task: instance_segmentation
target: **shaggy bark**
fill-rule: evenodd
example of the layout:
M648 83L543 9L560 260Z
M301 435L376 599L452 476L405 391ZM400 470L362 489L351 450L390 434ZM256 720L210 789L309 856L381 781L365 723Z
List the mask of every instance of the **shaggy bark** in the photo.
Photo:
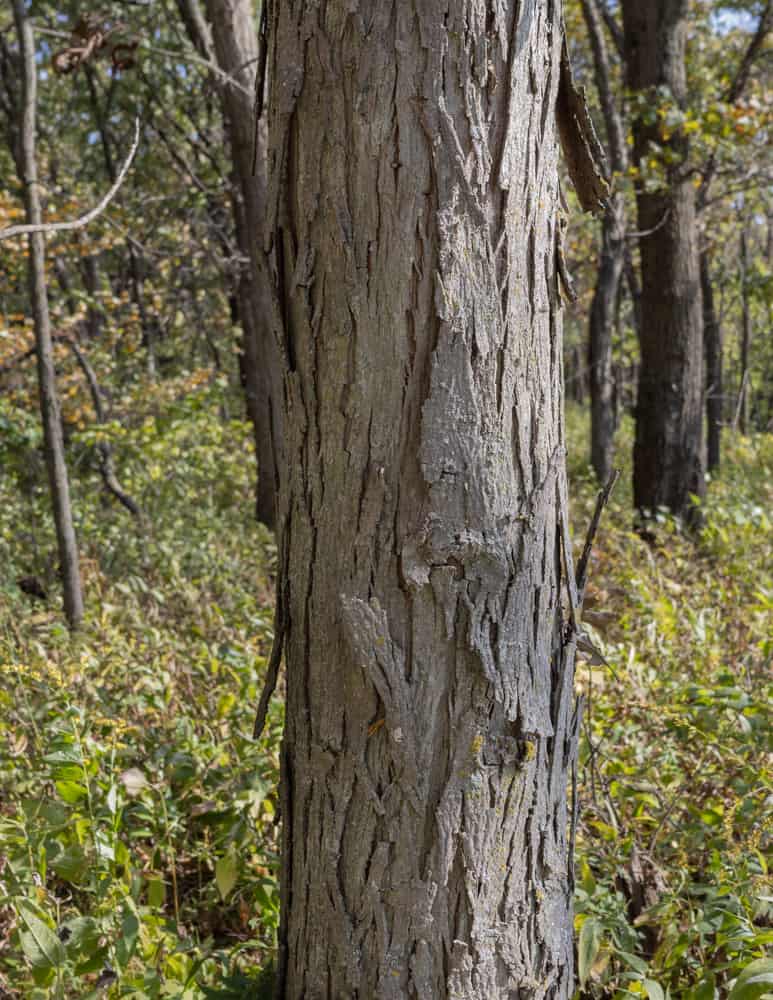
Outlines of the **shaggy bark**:
M57 537L65 616L71 628L77 628L83 616L83 605L77 544L73 522L55 371L46 286L45 261L45 239L42 231L29 234L29 268L31 301L35 330L37 368L46 462ZM13 11L19 41L22 73L22 119L16 158L19 177L24 186L27 225L41 226L42 216L38 186L36 146L36 73L34 40L23 0L14 0Z
M560 13L550 0L484 5L471 0L287 2L269 5L269 211L277 332L283 351L287 466L281 482L277 636L284 639L287 668L286 725L282 749L282 900L277 995L283 998L567 998L573 989L570 838L565 779L575 760L578 717L573 694L574 633L562 620L560 592L567 539L561 373L561 305L557 282L557 147L554 115L562 41Z
M686 137L677 134L668 142L677 162L670 169L665 188L652 192L641 189L637 196L638 224L641 236L642 304L641 355L634 454L634 504L640 511L652 512L662 505L681 515L692 513L691 494L704 494L702 442L702 317L694 185L684 169L688 150ZM663 0L659 3L623 0L624 37L628 86L634 91L649 92L653 101L657 100L654 88L665 87L677 102L683 103L686 95L685 52L687 0ZM657 124L649 125L639 116L633 122L635 163L648 155L651 142L662 142Z

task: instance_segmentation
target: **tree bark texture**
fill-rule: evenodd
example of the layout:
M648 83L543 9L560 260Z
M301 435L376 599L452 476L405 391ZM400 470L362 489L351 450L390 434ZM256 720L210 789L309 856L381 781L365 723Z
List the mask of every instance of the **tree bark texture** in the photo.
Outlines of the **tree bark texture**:
M254 129L253 98L255 76L258 60L258 40L251 0L206 0L207 24L202 15L196 0L177 0L190 36L203 55L214 62L231 80L217 78L233 165L231 189L237 244L244 258L237 285L238 311L243 333L240 369L245 393L247 413L253 428L258 470L256 493L256 518L271 528L275 528L281 437L281 373L279 356L271 324L271 298L264 252L266 189L266 143L265 122L259 130L257 155L253 174Z
M45 237L40 231L29 235L29 268L30 292L35 331L38 380L46 462L56 530L65 615L71 628L77 628L83 616L83 605L77 544L73 521L55 370L46 285L45 262ZM13 11L19 41L22 72L22 118L17 159L17 170L24 187L27 224L39 226L43 222L38 187L36 146L36 93L37 77L33 34L23 0L14 0Z
M707 460L708 471L718 470L721 462L721 438L724 404L723 371L723 345L722 330L715 306L710 260L708 250L702 250L700 258L700 266L703 314L704 350L706 373Z
M666 187L650 193L641 188L637 197L638 225L641 236L642 301L641 358L634 453L634 506L649 513L663 505L679 515L691 513L690 494L704 495L704 479L702 445L702 316L694 186L684 167L687 156L687 139L677 134L668 142L678 162L669 171ZM687 0L622 0L627 79L630 89L649 94L652 101L659 101L657 87L665 88L677 102L683 103L686 95L685 54ZM661 142L657 125L649 125L638 115L633 122L635 163L650 154L651 142Z
M608 482L612 469L616 420L612 346L619 291L625 260L625 196L619 192L611 196L602 220L601 247L594 293L589 320L588 360L589 364L591 404L591 462L597 477L602 484ZM582 0L582 9L593 55L595 81L604 117L609 158L613 176L623 174L627 165L624 129L611 84L609 64L601 16L595 0Z
M287 465L280 492L279 632L284 635L287 675L286 724L282 753L282 900L277 997L406 1000L568 997L573 983L570 855L566 779L576 751L577 714L572 683L574 639L563 629L560 594L567 534L561 375L562 331L555 251L558 189L555 108L562 34L560 10L549 0L487 5L474 0L330 0L313 3L286 0L269 4L269 212L277 327L283 350Z

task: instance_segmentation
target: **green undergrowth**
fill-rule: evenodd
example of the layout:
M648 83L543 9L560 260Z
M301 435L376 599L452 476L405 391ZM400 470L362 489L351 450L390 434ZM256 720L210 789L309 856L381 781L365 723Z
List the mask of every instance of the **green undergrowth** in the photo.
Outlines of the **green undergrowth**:
M16 411L15 435L5 434L4 467L16 473L2 478L0 508L3 574L0 610L0 994L15 997L203 997L208 986L229 997L228 984L248 983L257 997L254 970L271 962L278 918L276 796L281 713L275 705L262 742L251 739L254 710L272 637L273 541L251 517L254 460L246 424L219 419L220 391L216 385L170 402L123 428L109 428L124 487L143 505L143 526L105 496L93 469L88 435L70 446L87 603L85 628L71 641L60 615L43 478L29 471L39 445L35 422ZM50 601L30 600L14 582L32 574L53 597Z
M143 506L142 526L104 495L93 465L94 430L77 432L68 442L87 596L86 623L70 640L59 611L54 552L35 416L0 402L0 560L0 993L15 998L257 998L267 994L278 920L276 794L281 705L274 704L262 741L251 739L253 716L272 636L273 541L252 519L252 455L247 426L224 418L224 390L215 382L155 401L138 399L129 419L100 431L111 439L122 484ZM773 966L763 957L773 938L773 896L768 879L770 787L766 777L773 625L773 548L770 519L773 436L727 440L724 472L711 484L699 538L688 538L673 520L661 514L648 543L632 531L628 461L630 428L622 427L623 475L605 516L592 563L585 627L608 663L578 666L577 688L586 698L578 787L577 896L578 966L582 996L752 1000L772 990ZM586 417L571 409L569 427L574 529L578 548L597 493L585 463ZM16 580L34 576L49 596L44 601L22 594Z
M723 472L710 483L698 537L688 537L674 519L660 512L645 542L632 530L630 473L631 429L626 423L619 436L622 475L602 523L593 558L586 606L585 627L607 663L579 663L576 686L586 699L580 761L576 917L579 974L583 997L624 997L752 1000L773 990L773 961L766 957L773 942L773 894L768 869L771 838L770 726L773 650L773 435L725 439ZM569 411L569 427L574 529L578 537L591 517L595 488L585 461L587 421L582 413Z

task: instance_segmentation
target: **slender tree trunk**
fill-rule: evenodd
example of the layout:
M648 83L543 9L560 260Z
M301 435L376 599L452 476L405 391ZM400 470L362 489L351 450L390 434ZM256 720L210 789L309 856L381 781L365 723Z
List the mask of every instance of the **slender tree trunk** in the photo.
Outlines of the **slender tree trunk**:
M616 210L614 206L606 210L602 223L602 245L589 322L589 348L588 355L591 397L591 462L598 479L602 482L608 481L612 469L616 423L612 349L612 341L618 293L624 262L624 246ZM622 200L616 196L615 205Z
M749 271L750 265L747 232L745 228L741 233L740 241L741 259L741 277L742 325L741 348L741 386L739 404L739 427L742 434L747 434L749 426L749 403L751 390L750 379L750 351L752 335L752 326L749 287Z
M38 232L29 235L29 269L31 298L35 329L38 378L47 470L56 529L65 614L71 629L76 629L82 619L83 609L77 542L74 529L57 389L46 287L44 234ZM17 164L20 179L24 186L27 224L41 225L42 217L38 188L36 146L36 76L34 38L23 0L13 0L14 17L19 40L22 72L22 117Z
M254 131L253 96L258 57L258 42L251 0L206 0L207 24L196 0L177 0L190 37L201 53L216 64L233 82L218 80L233 162L232 197L237 243L246 263L240 272L237 292L243 336L240 370L244 388L248 415L253 426L258 466L256 497L256 517L270 527L275 528L281 440L281 375L279 354L270 323L271 297L263 244L264 240L266 193L266 137L264 125L259 129L257 154L253 173Z
M562 35L559 8L548 1L484 6L470 0L329 1L323 5L272 1L269 18L269 190L278 332L283 347L287 466L280 489L279 636L284 636L288 678L282 762L283 863L277 997L502 1000L507 997L566 998L573 989L570 857L565 781L577 748L572 686L573 643L561 617L561 539L566 527L560 301L556 276L557 148L554 115Z
M706 370L707 457L707 465L710 472L719 469L721 460L721 434L723 419L723 402L724 398L723 377L723 354L722 331L715 305L708 250L702 250L700 258L700 266L703 312L704 351Z
M687 156L687 139L677 133L668 144L677 162L669 171L666 187L653 192L641 189L637 195L638 227L646 235L641 238L643 323L640 338L641 356L634 456L634 504L640 511L651 512L664 505L677 514L692 514L691 494L704 495L702 440L702 316L694 186L684 167ZM677 102L683 103L686 95L685 58L687 0L622 0L627 77L631 90L649 92L656 102L656 87L666 88ZM635 162L650 154L650 142L663 143L657 125L647 124L642 116L633 120Z
M613 334L620 286L625 260L625 198L619 192L611 198L603 216L601 249L593 300L589 320L589 358L591 403L591 462L599 480L604 484L609 478L612 468L616 422L612 351ZM601 17L595 0L582 0L582 8L593 54L595 79L605 120L609 156L613 174L622 174L627 166L624 130L611 85L610 70Z

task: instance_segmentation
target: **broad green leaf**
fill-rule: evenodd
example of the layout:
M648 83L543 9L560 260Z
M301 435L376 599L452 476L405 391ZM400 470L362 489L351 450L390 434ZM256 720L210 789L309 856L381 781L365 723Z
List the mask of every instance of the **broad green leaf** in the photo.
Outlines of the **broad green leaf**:
M124 907L121 928L121 936L116 946L116 957L120 967L125 967L133 955L136 945L140 925L138 917L134 910L128 903Z
M751 963L744 968L735 983L729 996L729 1000L756 1000L764 994L773 991L773 958L761 958Z
M65 963L65 950L63 944L51 927L40 918L29 901L20 899L17 903L17 910L27 929L20 931L21 944L25 954L33 967L44 970L57 968Z
M602 927L595 918L589 917L583 922L578 941L578 972L581 986L584 986L599 950L602 936Z
M71 805L75 804L88 794L84 785L76 781L68 780L61 780L56 782L55 786L58 794L63 801Z
M225 900L235 885L237 880L237 863L235 854L231 851L216 861L215 870L215 875L216 883L222 899Z
M147 891L147 897L148 905L154 909L160 909L164 903L166 895L166 888L163 880L158 878L153 878L148 880Z
M663 989L656 981L649 979L643 979L642 984L649 1000L665 1000Z
M55 856L51 861L51 866L58 876L66 881L75 884L80 882L88 867L88 860L82 847L76 844L72 844Z

